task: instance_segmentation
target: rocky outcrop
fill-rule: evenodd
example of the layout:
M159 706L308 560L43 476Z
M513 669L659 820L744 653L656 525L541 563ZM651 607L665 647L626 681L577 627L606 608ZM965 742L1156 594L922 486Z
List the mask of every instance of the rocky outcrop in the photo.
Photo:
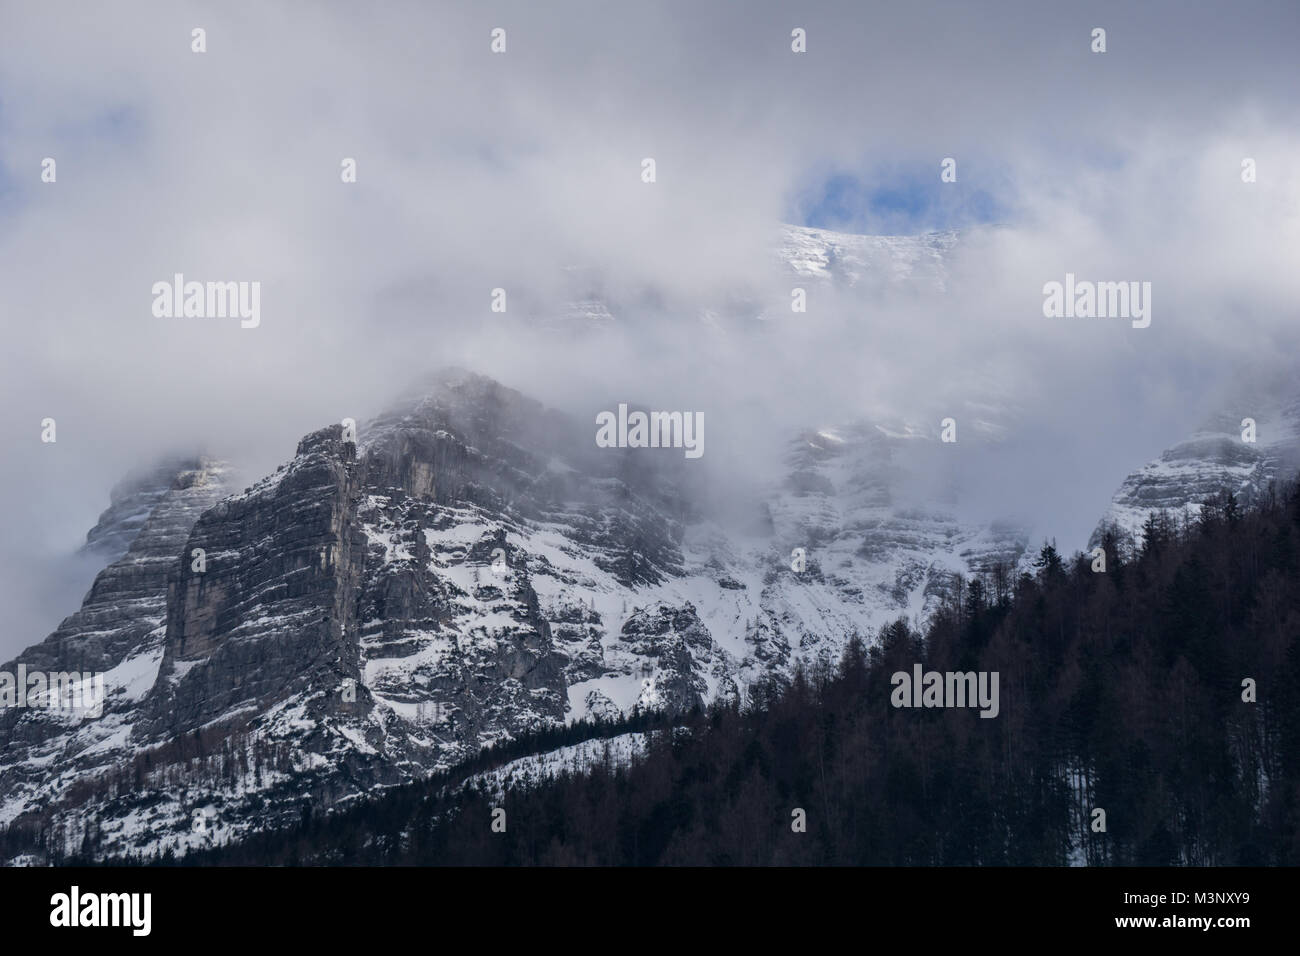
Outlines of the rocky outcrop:
M186 538L199 515L231 491L229 466L209 458L174 460L148 472L149 478L122 485L91 536L92 540L118 542L108 549L125 551L97 576L80 609L63 621L54 633L0 668L5 673L101 674L105 695L99 715L36 706L0 708L0 823L59 801L78 779L90 778L122 760L127 751L126 741L143 699L153 687L163 652L169 583L179 575Z
M144 649L149 637L164 619L169 576L179 573L181 550L197 517L231 491L231 471L226 464L206 457L171 461L115 489L112 504L89 535L86 548L117 555L95 579L79 610L65 619L45 641L29 649L4 668L11 671L18 662L26 663L29 669L107 671Z
M642 659L642 690L637 706L679 714L704 703L708 685L701 673L705 665L712 664L715 653L722 654L715 647L711 636L689 603L680 608L662 605L638 611L622 627L620 641L633 653Z
M198 513L188 514L198 504L199 512L230 491L232 483L227 465L205 456L163 458L151 467L134 472L116 485L110 493L110 505L89 532L82 550L108 563L114 563L125 554L147 523L152 523L155 531L170 528L174 534L184 534L175 530L183 527L185 518L191 523ZM183 519L173 522L168 520L169 511Z
M344 678L360 679L355 640L346 636L354 626L355 593L363 571L364 541L355 517L360 494L353 442L342 440L342 426L333 426L304 437L289 467L245 493L219 502L199 519L186 543L187 560L169 594L165 649L157 684L135 733L142 740L182 733L224 719L263 711L311 686L339 686Z
M1100 545L1104 531L1114 528L1141 544L1143 524L1153 512L1165 511L1174 520L1198 515L1202 504L1222 492L1231 492L1244 507L1266 494L1271 483L1291 477L1300 467L1300 396L1280 403L1258 397L1244 396L1234 403L1238 410L1215 415L1193 435L1164 451L1159 457L1126 477L1115 493L1108 508L1088 542L1089 549ZM1248 417L1254 424L1253 433L1242 426Z
M689 464L682 456L596 447L592 430L482 376L450 369L354 432L338 424L304 437L291 461L241 494L211 501L199 517L179 507L215 490L198 480L154 501L131 546L134 564L106 569L76 623L68 625L51 660L114 663L132 686L103 717L60 728L57 736L7 735L0 821L27 820L67 847L92 837L104 851L180 849L299 818L304 800L325 809L450 765L502 739L567 720L609 717L648 708L680 712L711 700L735 700L754 682L807 660L837 658L847 640L903 614L927 614L955 577L1017 551L1015 532L962 526L943 507L923 509L908 490L918 475L934 470L933 441L865 426L800 436L792 443L788 475L768 495L766 533L733 538L702 515ZM149 599L132 608L127 584L147 571ZM794 547L806 549L806 568L790 567Z

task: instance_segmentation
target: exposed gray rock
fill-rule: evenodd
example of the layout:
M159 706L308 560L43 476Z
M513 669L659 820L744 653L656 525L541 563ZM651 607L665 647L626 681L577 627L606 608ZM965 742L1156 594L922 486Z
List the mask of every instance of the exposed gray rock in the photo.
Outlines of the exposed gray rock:
M136 480L119 488L92 536L101 541L129 541L125 551L98 574L80 609L64 620L46 640L30 647L0 669L17 676L21 664L28 673L103 673L106 696L99 718L36 707L0 709L0 804L6 811L0 822L27 807L42 806L59 797L65 786L78 776L92 774L122 758L121 752L98 745L107 740L123 741L141 701L153 685L162 655L169 582L180 574L186 538L200 514L230 492L230 468L223 463L206 457L171 461L149 472L148 481ZM149 512L141 518L135 509L147 503Z
M360 678L355 642L344 635L354 625L355 594L362 572L364 540L354 518L359 495L354 443L341 440L342 426L333 426L304 437L289 468L243 494L223 500L198 519L185 550L205 552L203 569L185 562L169 596L165 652L157 682L134 733L141 740L178 735L233 715L264 712L270 706L314 686L338 686L344 678Z
M1122 482L1088 544L1089 549L1100 544L1103 531L1114 527L1140 545L1143 525L1151 513L1165 510L1173 519L1196 516L1204 502L1224 491L1234 493L1243 507L1265 495L1271 483L1292 476L1300 466L1300 396L1280 403L1248 394L1235 401L1237 410L1213 416L1196 434L1164 451L1159 458L1141 467ZM1255 420L1255 442L1244 441L1242 422L1246 417Z
M581 716L603 719L649 707L679 712L710 700L738 700L751 683L806 661L835 659L852 633L865 636L902 613L921 617L945 597L957 576L1019 551L1015 530L963 526L944 508L920 508L910 485L933 468L933 442L868 426L799 436L791 445L789 480L776 483L764 505L764 528L732 537L700 515L694 473L681 455L596 447L594 431L488 379L452 369L358 430L355 444L339 425L307 435L288 464L242 493L214 501L215 489L200 481L157 499L131 545L134 563L111 566L61 636L27 652L33 659L115 665L130 684L104 716L33 735L11 730L3 739L6 786L0 794L0 820L40 821L65 847L77 846L89 829L112 852L187 848L298 818L304 799L326 809L450 765L500 740ZM792 547L808 551L804 572L791 569ZM148 591L145 605L131 605L132 581ZM126 507L103 527L135 521Z
M28 649L3 668L11 672L20 661L33 670L108 671L146 648L153 632L164 620L169 577L180 573L182 551L188 534L200 514L230 492L231 469L223 463L206 457L170 462L148 473L148 480L136 479L125 493L120 485L114 493L114 504L102 517L89 537L96 549L113 552L125 544L109 565L97 575L79 610L65 619L45 641ZM148 508L142 516L137 508Z
M623 626L620 639L630 650L652 666L641 670L643 691L638 704L648 709L679 713L703 703L708 686L701 674L704 665L712 663L715 651L712 638L691 604L679 608L662 605L636 612Z

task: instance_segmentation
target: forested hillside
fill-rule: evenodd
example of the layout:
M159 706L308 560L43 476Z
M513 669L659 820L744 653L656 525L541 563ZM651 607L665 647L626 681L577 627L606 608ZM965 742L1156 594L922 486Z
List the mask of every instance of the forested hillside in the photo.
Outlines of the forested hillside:
M839 665L762 688L744 704L689 714L652 734L647 753L629 767L610 762L582 775L563 775L500 798L482 788L446 791L442 780L403 788L329 819L305 818L299 829L188 857L194 863L753 865L854 864L943 865L1296 864L1300 857L1300 491L1292 484L1245 511L1227 494L1207 504L1197 522L1181 526L1155 515L1136 545L1115 532L1104 537L1105 571L1092 554L1066 558L1044 545L1033 576L996 568L969 582L921 635L900 621L885 629L876 642L853 641ZM998 672L1001 701L996 719L981 718L977 708L895 708L890 677L919 663L927 670ZM504 832L493 830L493 809L505 809Z

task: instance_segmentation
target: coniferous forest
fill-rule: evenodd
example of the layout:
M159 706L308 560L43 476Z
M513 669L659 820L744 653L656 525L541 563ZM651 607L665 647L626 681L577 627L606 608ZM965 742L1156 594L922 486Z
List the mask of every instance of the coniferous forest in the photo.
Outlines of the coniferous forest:
M1104 534L1105 571L1093 555L1061 556L1051 544L1040 549L1033 574L997 568L964 583L922 634L897 621L871 641L854 639L840 662L766 684L743 703L665 718L647 715L619 724L573 726L513 746L498 758L591 736L646 730L652 739L645 755L628 767L610 759L587 773L557 776L500 798L482 789L446 788L449 777L393 791L326 819L304 812L301 826L186 857L193 864L631 865L1271 865L1300 863L1300 489L1292 484L1245 510L1228 494L1206 503L1195 522L1152 516L1137 543L1114 531ZM919 664L938 671L996 671L1000 676L1000 711L995 719L980 718L978 709L893 707L891 675ZM507 811L504 833L490 826L497 807ZM803 833L793 825L800 809L807 824Z

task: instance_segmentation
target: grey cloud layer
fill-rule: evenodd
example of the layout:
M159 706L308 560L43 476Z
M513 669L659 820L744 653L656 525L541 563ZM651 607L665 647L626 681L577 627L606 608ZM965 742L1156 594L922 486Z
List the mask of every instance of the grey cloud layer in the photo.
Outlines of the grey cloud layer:
M6 326L3 494L9 503L0 584L11 618L2 651L28 644L71 607L45 564L76 546L122 472L164 450L198 443L266 470L288 455L300 435L326 421L372 413L392 389L428 367L461 363L579 412L622 399L708 413L711 468L770 466L758 433L877 412L920 419L988 402L1007 410L1017 431L981 477L981 507L1023 507L1069 546L1080 545L1120 477L1191 427L1243 375L1295 361L1300 203L1297 50L1300 16L1294 4L893 5L772 3L355 5L241 4L22 5L6 4L0 72L0 311ZM963 156L995 169L1009 223L971 236L954 262L947 296L896 294L872 302L822 295L805 315L745 337L700 326L696 310L742 289L789 295L771 271L773 230L811 170L850 171L896 161L934 164L957 157L960 189L970 188ZM597 272L628 307L613 332L576 338L488 312L489 290L505 286L515 301L556 302L574 265ZM1065 274L1153 282L1153 326L1043 319L1040 288ZM149 287L173 275L262 282L262 324L152 318ZM40 445L38 422L58 419L59 444ZM58 159L58 184L39 183L41 157ZM1092 27L1108 29L1108 53L1087 52ZM358 159L359 183L338 182L342 157ZM507 28L508 53L489 54L488 32ZM1239 182L1241 157L1258 160L1259 183ZM789 53L792 27L808 30L808 54ZM189 52L192 27L206 28L209 53ZM653 187L638 180L643 156L659 164Z

